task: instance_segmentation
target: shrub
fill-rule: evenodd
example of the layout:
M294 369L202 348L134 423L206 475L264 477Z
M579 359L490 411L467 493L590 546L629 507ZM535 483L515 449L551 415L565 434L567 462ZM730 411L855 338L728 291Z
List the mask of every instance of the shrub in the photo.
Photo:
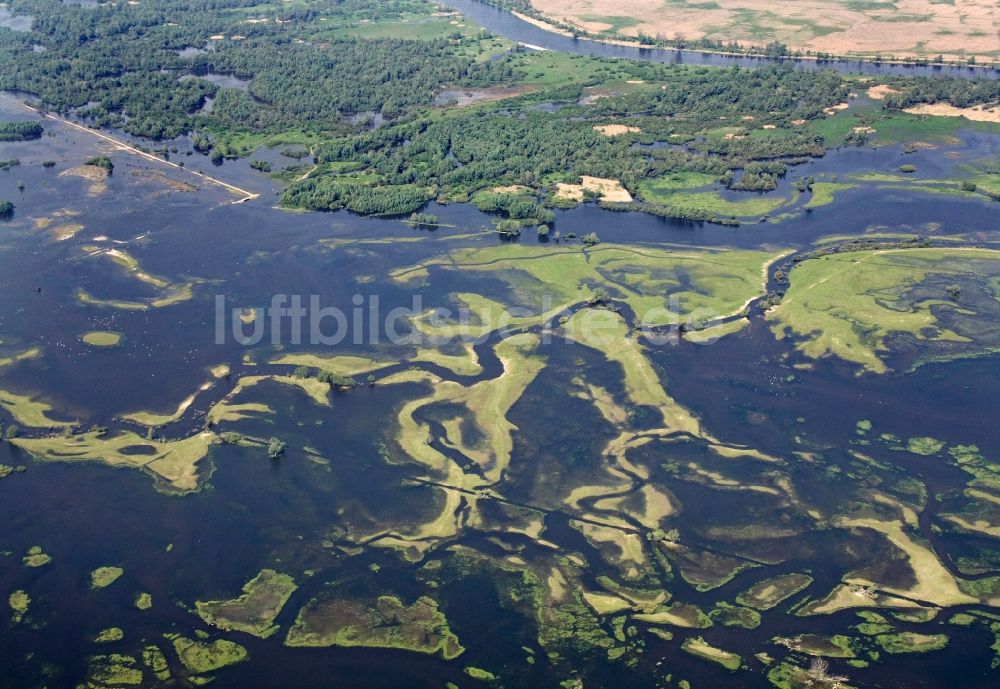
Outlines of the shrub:
M499 221L496 225L496 230L502 237L509 238L515 238L519 236L521 231L521 225L518 221L509 219Z
M276 459L284 453L286 444L277 438L273 437L269 439L268 450L268 456L272 459Z
M317 374L317 379L322 382L326 382L335 387L346 388L354 387L357 383L354 378L331 372L324 371Z
M105 169L110 174L113 170L114 166L110 159L105 156L98 156L90 159L85 163L86 165L98 167Z

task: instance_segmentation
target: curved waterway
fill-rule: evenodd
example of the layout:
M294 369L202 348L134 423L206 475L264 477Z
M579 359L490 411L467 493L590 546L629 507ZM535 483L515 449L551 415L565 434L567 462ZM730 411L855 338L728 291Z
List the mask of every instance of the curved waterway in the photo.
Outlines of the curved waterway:
M788 64L800 69L818 70L829 69L847 73L910 76L945 76L965 78L1000 78L1000 70L990 67L977 67L934 65L917 65L845 59L818 60L812 59L729 55L688 50L634 47L572 37L541 28L501 8L476 0L442 0L442 3L459 11L494 33L534 48L594 57L631 59L666 63L724 67L758 67L770 64Z

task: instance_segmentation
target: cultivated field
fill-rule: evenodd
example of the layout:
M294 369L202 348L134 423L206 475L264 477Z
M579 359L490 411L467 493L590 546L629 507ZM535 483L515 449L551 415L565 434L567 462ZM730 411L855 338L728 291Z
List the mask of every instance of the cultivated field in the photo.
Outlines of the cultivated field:
M624 37L635 37L642 33L653 37L695 39L706 37L722 41L735 40L745 45L761 45L778 40L792 48L842 55L871 55L968 57L974 55L981 60L1000 57L1000 5L993 0L788 0L779 4L768 0L531 0L532 6L548 17L578 26L590 32L614 32Z

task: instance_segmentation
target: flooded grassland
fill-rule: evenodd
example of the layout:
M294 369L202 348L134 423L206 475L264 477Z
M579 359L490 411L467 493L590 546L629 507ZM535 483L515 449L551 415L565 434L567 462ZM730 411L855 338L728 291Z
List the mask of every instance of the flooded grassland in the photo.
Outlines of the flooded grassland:
M281 211L264 181L250 200L185 169L171 168L55 122L39 141L4 144L2 158L21 162L0 174L0 196L16 205L0 226L0 523L0 600L5 601L0 650L5 680L17 686L277 686L294 664L298 687L566 686L896 686L994 686L1000 666L1000 436L993 419L1000 364L1000 262L995 205L973 192L940 188L955 165L972 165L981 189L996 183L997 171L981 154L996 148L995 134L964 131L934 148L836 151L798 173L816 179L809 196L796 197L792 178L782 189L797 213L742 227L685 224L583 204L555 215L563 240L501 242L486 215L467 205L432 206L441 226L428 232L396 219ZM403 308L397 326L411 341L300 345L286 323L273 339L266 311L274 294L313 295L350 315L350 327L371 333L374 294L382 314ZM218 297L245 333L267 331L254 345L217 330ZM696 194L700 179L664 180L651 194ZM925 182L889 173L905 154ZM598 231L593 247L568 237ZM114 171L86 163L105 155Z

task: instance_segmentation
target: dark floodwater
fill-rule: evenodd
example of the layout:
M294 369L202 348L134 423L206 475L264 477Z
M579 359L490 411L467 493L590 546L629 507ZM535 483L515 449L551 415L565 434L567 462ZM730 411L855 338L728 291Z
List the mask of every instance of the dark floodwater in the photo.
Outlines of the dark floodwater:
M729 67L755 67L775 63L788 64L800 69L829 69L850 73L925 76L937 75L968 78L998 78L1000 71L994 68L902 65L853 60L813 60L731 56L685 50L678 50L630 47L565 36L533 25L496 6L475 0L441 0L444 4L460 11L471 19L495 33L511 40L548 50L596 57L619 58L678 64Z
M249 648L252 661L220 672L215 685L267 689L293 682L298 687L478 687L462 670L471 665L498 673L507 687L554 686L576 670L590 687L652 687L670 675L698 686L764 687L767 670L751 654L787 655L771 638L809 632L854 634L854 613L802 618L785 613L795 598L767 614L754 632L717 626L662 641L639 631L644 647L630 668L586 650L551 665L543 659L534 619L501 596L498 573L483 564L441 575L377 547L343 554L322 544L347 532L358 540L433 517L442 494L431 486L411 486L412 466L384 462L378 444L389 440L395 409L424 392L417 384L364 388L332 397L332 408L317 407L296 389L263 382L252 399L269 403L276 414L233 425L247 435L285 439L287 456L272 464L260 449L213 448L214 474L203 492L182 497L159 494L146 474L97 465L41 463L0 442L0 464L28 466L0 483L0 599L22 588L34 599L25 624L0 623L0 687L73 687L85 679L90 655L112 652L135 655L166 633L213 631L187 610L197 600L233 596L263 566L292 573L301 586L276 621L286 630L306 601L332 588L437 598L467 651L454 663L414 653L368 649L294 649L239 633L226 635ZM397 219L366 219L347 213L289 213L272 208L276 184L238 162L215 168L202 155L184 156L188 142L175 141L183 160L264 195L246 204L182 171L165 171L171 179L200 184L198 191L172 191L145 175L162 167L113 150L85 134L49 125L42 141L0 145L0 159L19 158L22 165L0 173L0 196L18 204L13 217L0 224L0 351L40 345L43 357L1 370L0 389L41 396L62 416L120 429L119 415L138 410L170 411L208 378L207 368L227 362L236 376L272 371L265 364L276 348L215 344L214 296L222 294L232 306L265 306L273 293L320 295L324 303L350 309L352 296L378 294L384 308L447 304L450 292L471 289L502 298L501 282L432 271L423 285L402 288L385 273L472 242L448 238L490 226L493 218L467 205L429 206L450 227L418 232ZM648 349L671 394L719 437L789 459L786 471L801 499L831 513L848 505L860 486L917 477L934 496L921 517L925 524L953 505L969 477L943 460L865 448L891 469L867 470L847 453L857 420L870 419L877 431L977 445L991 458L1000 451L1000 429L993 423L1000 357L924 365L912 373L859 377L855 367L825 359L809 372L791 368L791 342L774 340L767 322L755 314L748 330L707 347L686 343ZM765 483L771 467L719 459L688 443L657 443L631 454L684 506L675 521L687 545L773 563L743 572L719 588L700 592L676 573L661 583L676 599L708 610L769 575L808 571L816 581L803 595L821 598L849 571L880 566L888 579L896 575L883 540L838 529L808 529L791 539L718 542L717 532L754 524L799 524L798 509L766 495L718 491L667 471L670 462L691 462L746 483ZM546 347L547 366L509 413L518 430L503 495L544 511L545 539L586 561L580 584L598 591L600 575L618 577L620 571L569 522L561 487L602 471L601 449L616 431L566 386L580 372L621 398L621 378L596 352L577 345ZM820 238L881 228L997 242L996 207L951 197L887 192L869 186L838 195L836 203L784 222L725 227L674 222L636 213L614 214L589 205L558 213L553 227L564 234L597 231L604 242L806 249ZM947 651L914 656L885 656L865 670L836 665L857 686L895 687L994 686L989 635L982 626L896 624L896 628L950 635ZM965 132L962 143L905 155L897 149L845 149L795 169L782 192L799 176L895 170L904 158L930 179L995 148L997 138ZM83 306L74 297L80 287L100 298L132 299L154 295L103 258L86 257L86 246L117 243L140 261L143 270L174 282L195 281L193 299L166 308L130 311ZM498 560L507 556L497 539L529 561L558 564L551 550L487 527L466 529L452 541ZM947 567L963 556L997 562L995 542L949 531L931 536ZM732 674L678 650L681 637L698 636L742 655L749 669ZM116 167L103 192L62 173L98 152L110 155ZM202 413L232 386L224 381L198 396L183 420L164 431L177 439L200 428ZM108 563L124 567L125 577L105 591L88 591L88 572ZM78 334L95 329L124 332L122 346L104 351L81 344ZM55 242L38 218L84 226L73 238ZM38 570L23 568L19 558L36 544L55 558ZM89 640L110 625L126 630L123 643L98 647ZM448 573L456 552L441 548L430 555ZM152 592L154 608L139 612L132 603L137 592ZM796 458L801 450L822 454L822 468ZM382 244L330 245L324 241L396 239ZM315 448L330 464L311 462L305 448ZM485 378L498 372L484 348ZM4 118L23 118L9 102ZM365 353L365 347L344 347L337 352ZM524 647L540 658L530 664Z

